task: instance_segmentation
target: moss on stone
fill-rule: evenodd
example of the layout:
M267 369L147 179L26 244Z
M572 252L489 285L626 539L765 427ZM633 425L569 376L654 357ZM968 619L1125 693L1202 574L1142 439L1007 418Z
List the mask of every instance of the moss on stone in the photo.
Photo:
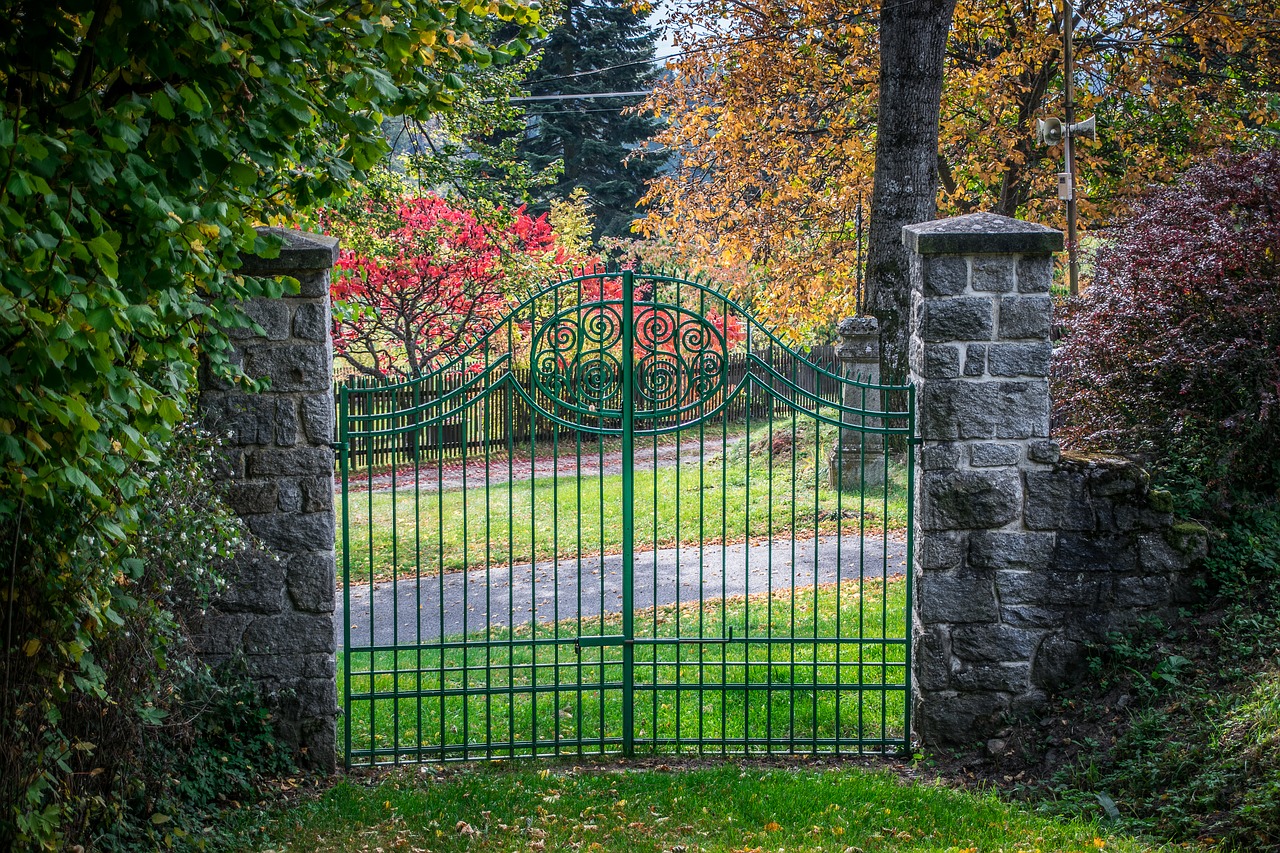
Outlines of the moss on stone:
M1174 499L1172 493L1162 490L1151 490L1149 494L1149 502L1152 509L1161 512L1172 512L1174 508Z

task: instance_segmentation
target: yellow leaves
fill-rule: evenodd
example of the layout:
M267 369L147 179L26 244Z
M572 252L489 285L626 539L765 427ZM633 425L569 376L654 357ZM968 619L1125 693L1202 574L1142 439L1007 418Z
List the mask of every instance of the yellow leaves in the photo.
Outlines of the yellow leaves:
M32 657L36 655L41 647L41 641L37 638L31 638L23 645L23 650L27 657Z

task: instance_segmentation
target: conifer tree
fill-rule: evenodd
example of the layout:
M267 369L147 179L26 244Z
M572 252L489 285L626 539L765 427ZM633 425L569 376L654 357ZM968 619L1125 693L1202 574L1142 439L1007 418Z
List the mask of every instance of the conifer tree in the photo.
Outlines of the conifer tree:
M632 150L645 147L660 125L652 115L625 115L621 109L639 102L640 98L611 98L537 101L527 104L528 126L518 151L535 173L560 159L564 170L557 182L540 190L530 211L540 213L548 210L552 200L566 200L578 186L588 191L596 224L594 237L626 235L638 214L636 206L645 191L645 182L657 174L666 158L653 152L627 159ZM603 0L565 0L557 17L562 21L540 45L544 58L525 84L531 95L577 94L650 90L661 71L653 61L658 33L630 4Z

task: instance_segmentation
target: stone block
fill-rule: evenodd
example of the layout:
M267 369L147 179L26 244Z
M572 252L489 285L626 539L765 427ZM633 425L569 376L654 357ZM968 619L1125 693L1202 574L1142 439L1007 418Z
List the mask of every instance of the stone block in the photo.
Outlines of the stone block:
M1029 471L1025 473L1026 493L1025 523L1029 529L1042 530L1088 531L1096 528L1095 514L1089 495L1085 475L1068 470L1056 469L1051 471Z
M1115 579L1115 598L1117 606L1126 607L1162 608L1169 605L1171 600L1171 585L1168 577L1159 576L1155 577L1126 577Z
M987 345L981 344L968 344L965 349L965 354L963 374L970 377L979 377L986 374Z
M952 677L956 688L963 691L997 691L1018 694L1030 688L1030 662L1021 663L982 664L960 668Z
M1001 527L1019 516L1022 503L1020 481L1016 472L985 471L955 471L951 472L925 472L922 477L921 512L920 521L924 530L945 530L976 529Z
M1016 269L1017 277L1017 290L1021 293L1027 293L1046 294L1050 292L1053 274L1053 262L1051 257L1046 255L1024 256L1018 260Z
M299 655L309 653L334 654L335 642L332 618L326 614L287 613L256 618L245 631L243 643L247 655Z
M263 335L258 335L251 329L243 329L231 330L231 338L261 338L274 341L282 341L289 337L290 327L288 306L282 299L258 298L243 302L240 307L245 315L262 329Z
M286 576L288 593L294 608L303 612L331 614L335 607L336 559L333 551L318 551L298 554L289 561Z
M277 399L276 404L274 440L278 446L289 447L296 445L299 439L299 422L297 408L294 400L286 397Z
M216 480L232 480L244 478L246 470L246 452L243 448L223 446L215 449L212 455L212 463L210 469L210 476Z
M969 564L976 568L1004 571L1042 571L1052 567L1055 551L1055 536L1051 533L1032 533L1008 531L977 531L969 536Z
M298 296L305 298L328 298L330 294L330 270L326 269L322 271L315 271L307 274L297 275L300 286Z
M925 294L932 297L943 296L955 296L965 293L969 283L969 266L967 257L950 255L930 257L923 259L922 280Z
M1186 570L1190 562L1186 554L1169 543L1165 535L1158 533L1149 533L1137 536L1138 557L1140 570L1148 574L1173 574Z
M1089 466L1087 470L1090 491L1096 496L1107 496L1136 495L1147 492L1151 476L1141 467L1127 460L1117 459L1108 459Z
M1056 629L1061 627L1069 616L1060 609L1045 607L1029 604L1017 604L1005 603L1002 599L1000 609L1001 621L1010 627L1024 629Z
M273 654L251 655L246 657L248 672L256 679L275 683L294 682L335 677L335 662L332 656L321 653L308 653L286 654Z
M917 613L924 624L943 623L991 622L998 618L998 609L995 598L994 581L991 573L962 571L942 572L925 571L919 575L917 598Z
M334 484L332 475L325 477L300 478L299 483L302 493L302 512L310 513L334 510Z
M1004 444L978 443L969 446L969 462L972 467L1003 467L1016 465L1021 459L1021 449L1020 445Z
M950 687L951 659L949 630L940 626L933 626L917 631L914 640L913 660L915 661L914 675L917 686L925 690L945 690Z
M206 428L216 435L225 436L229 444L238 447L274 444L276 436L276 414L279 401L270 395L229 394L220 396L203 407L202 422Z
M334 461L334 453L329 447L296 447L287 449L263 449L252 452L249 457L247 467L249 476L257 478L269 478L311 476L332 476Z
M303 427L308 441L314 444L327 445L334 441L334 428L335 410L331 393L323 395L308 395L303 398L301 406Z
M1124 536L1108 535L1082 535L1064 532L1059 534L1054 558L1056 567L1062 572L1134 572L1137 568L1137 549L1132 539Z
M192 616L188 618L193 644L202 656L220 657L229 657L238 653L242 647L242 639L246 629L255 618L253 614L244 612L226 613L210 608L201 615Z
M953 470L959 467L961 455L961 449L959 445L952 443L925 444L921 452L921 462L923 470Z
M1031 671L1031 681L1035 686L1049 690L1054 690L1077 683L1087 674L1085 647L1081 643L1058 634L1051 634L1044 638L1036 652Z
M302 511L303 501L301 488L297 481L291 480L279 480L278 500L276 510L285 513L297 513Z
M966 549L967 534L944 531L940 531L917 537L915 541L918 547L917 562L922 569L931 570L958 568L962 565Z
M928 343L937 343L953 341L990 340L993 333L993 307L990 299L983 297L954 297L956 298L927 300L924 305L920 333L921 338Z
M979 257L972 259L972 273L971 284L972 290L1003 293L1013 291L1015 284L1015 259L1010 256Z
M329 310L327 302L300 302L294 306L294 313L292 327L293 337L303 340L325 342L330 331L329 324Z
M285 563L274 555L251 549L226 562L222 568L227 581L226 589L214 600L214 606L223 613L244 612L263 614L278 613L284 609L284 589Z
M929 379L940 378L954 378L960 374L960 353L957 345L947 344L930 344L924 346L924 377Z
M256 481L234 482L229 486L226 497L227 505L238 515L242 517L276 511L279 487L275 481Z
M972 382L961 380L936 380L924 383L919 405L922 438L938 441L978 439L1022 439L1047 437L1049 428L1049 404L1048 383L1043 380L1026 381Z
M919 738L924 745L932 747L968 745L988 739L1006 725L1010 707L1010 699L1002 693L985 691L980 693L955 693L947 692L923 694L914 717Z
M1030 662L1043 634L1041 630L1017 628L1002 624L962 625L953 629L951 638L952 654L962 660L973 662Z
M255 378L270 379L270 391L282 393L303 392L323 392L332 388L332 360L330 350L321 344L307 343L303 344L262 344L245 347L246 373Z
M1034 343L1004 343L994 344L989 347L987 360L988 372L991 376L1008 377L1025 376L1044 377L1049 375L1052 352L1052 346L1046 341Z
M1002 604L1034 605L1049 608L1097 608L1105 605L1111 597L1111 578L1105 574L1073 572L1063 572L1052 570L1038 572L1016 571L1000 571L995 573L999 599Z
M999 338L1003 340L1013 340L1032 339L1048 341L1050 333L1052 314L1052 302L1050 296L1007 296L1000 299L999 324Z
M1057 463L1061 456L1060 448L1057 442L1051 439L1041 439L1027 443L1027 460L1037 463L1052 464Z
M335 539L335 520L332 512L312 513L276 513L250 517L248 521L250 530L276 551L291 552L332 549Z

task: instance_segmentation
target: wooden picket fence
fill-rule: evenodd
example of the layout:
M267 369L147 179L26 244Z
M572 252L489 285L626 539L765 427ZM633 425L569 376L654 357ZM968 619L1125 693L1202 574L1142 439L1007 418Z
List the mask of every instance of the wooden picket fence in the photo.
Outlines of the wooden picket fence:
M531 447L548 448L554 439L572 439L573 429L558 425L532 409L523 396L508 387L501 393L486 393L491 386L480 382L451 401L443 418L428 405L424 414L405 414L455 391L474 378L464 373L439 373L412 387L381 389L382 382L350 375L334 383L335 407L343 386L363 392L348 395L348 417L373 415L375 420L362 423L362 429L389 430L409 427L424 420L436 421L431 425L367 439L353 436L349 440L349 463L352 470L438 462L483 452L528 452ZM779 349L761 355L774 370L804 390L834 403L840 391L838 381L810 368L811 364L836 374L840 370L833 346L814 347L803 361ZM723 415L732 423L759 417L769 417L775 408L773 396L758 391L733 398ZM725 388L703 402L708 412L722 403L724 394L742 381L750 366L746 354L731 354L727 362ZM552 402L533 386L530 368L512 368L513 379L544 408L554 410ZM779 392L789 396L781 385L773 383ZM340 424L340 411L334 420Z

